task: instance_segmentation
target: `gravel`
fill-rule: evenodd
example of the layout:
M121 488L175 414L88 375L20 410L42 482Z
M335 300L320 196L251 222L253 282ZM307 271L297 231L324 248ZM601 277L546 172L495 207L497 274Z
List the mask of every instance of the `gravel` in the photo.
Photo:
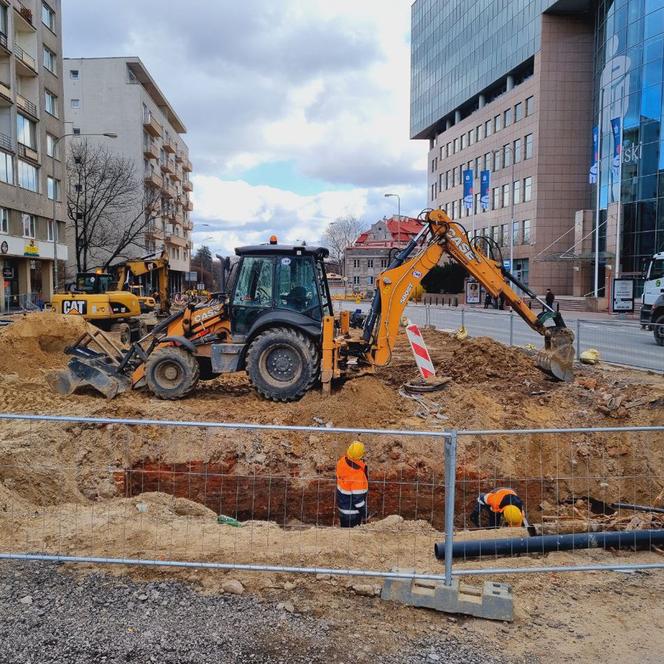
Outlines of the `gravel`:
M125 577L116 577L100 573L77 575L56 564L2 562L0 570L0 662L13 664L84 663L106 664L131 662L168 664L172 663L275 662L344 662L427 663L431 662L505 664L511 661L487 652L472 637L467 644L443 632L420 640L408 640L406 630L400 650L389 655L374 653L369 642L363 638L361 617L358 613L357 634L349 635L326 620L290 612L290 608L244 595L202 595L185 582L137 582Z

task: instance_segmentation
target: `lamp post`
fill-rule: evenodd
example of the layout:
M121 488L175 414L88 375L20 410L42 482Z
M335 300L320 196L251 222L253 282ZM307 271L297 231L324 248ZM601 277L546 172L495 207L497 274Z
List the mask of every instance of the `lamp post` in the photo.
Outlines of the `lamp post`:
M57 193L55 170L55 157L60 141L67 137L76 136L76 137L101 136L114 139L117 138L117 133L105 132L103 133L87 133L83 134L77 133L68 133L56 138L53 142L51 158L52 167L53 195L52 222L52 229L54 249L54 272L53 270L54 281L53 285L54 293L57 289L58 283L58 264L57 249L58 237L56 213ZM47 184L47 196L48 194L48 182Z
M400 197L398 194L390 193L385 193L384 196L385 198L393 197L397 199L398 212L397 227L397 243L399 242L400 234L400 222L401 218L400 207Z

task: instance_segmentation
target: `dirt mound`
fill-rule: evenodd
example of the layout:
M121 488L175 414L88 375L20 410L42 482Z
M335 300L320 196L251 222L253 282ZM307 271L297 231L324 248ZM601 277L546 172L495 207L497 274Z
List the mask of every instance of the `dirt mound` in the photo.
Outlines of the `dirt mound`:
M28 379L37 379L42 377L42 370L66 366L67 358L63 352L65 347L73 342L85 331L86 322L78 316L66 316L48 312L27 314L17 319L11 324L0 331L0 371Z

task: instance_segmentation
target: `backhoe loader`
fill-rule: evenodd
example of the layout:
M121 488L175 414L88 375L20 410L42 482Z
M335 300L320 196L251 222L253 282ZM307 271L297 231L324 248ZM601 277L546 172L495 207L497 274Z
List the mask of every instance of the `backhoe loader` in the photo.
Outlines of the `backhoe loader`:
M495 298L502 298L535 330L544 337L545 347L537 356L537 366L559 380L572 379L573 333L565 327L562 317L540 300L544 311L536 315L507 282L511 282L532 297L537 297L505 269L489 237L470 241L464 228L441 210L427 210L421 215L425 223L421 232L394 256L389 267L378 276L372 306L361 329L351 328L349 311L334 317L324 264L329 251L321 247L279 245L273 236L269 244L236 248L237 262L230 268L228 259L222 261L222 290L203 303L190 305L161 322L153 331L126 351L117 347L104 335L95 331L85 333L68 351L72 355L68 370L51 376L50 382L60 393L69 394L80 385L91 385L110 398L124 390L144 387L161 399L179 399L190 393L199 382L226 373L244 370L257 391L264 397L275 401L296 401L317 383L328 393L333 380L372 371L389 363L405 307L422 278L446 255L463 266Z

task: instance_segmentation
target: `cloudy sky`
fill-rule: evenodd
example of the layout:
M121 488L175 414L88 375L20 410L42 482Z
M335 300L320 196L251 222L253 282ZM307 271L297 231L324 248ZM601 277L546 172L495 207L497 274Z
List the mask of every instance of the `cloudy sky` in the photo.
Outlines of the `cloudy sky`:
M385 191L401 194L402 214L417 214L426 204L426 144L408 139L410 0L185 0L63 0L64 52L67 57L139 56L188 128L186 138L194 167L195 241L225 252L238 245L262 241L275 232L281 241L318 241L327 225L338 216L353 214L368 223L396 212L396 199L384 198Z

